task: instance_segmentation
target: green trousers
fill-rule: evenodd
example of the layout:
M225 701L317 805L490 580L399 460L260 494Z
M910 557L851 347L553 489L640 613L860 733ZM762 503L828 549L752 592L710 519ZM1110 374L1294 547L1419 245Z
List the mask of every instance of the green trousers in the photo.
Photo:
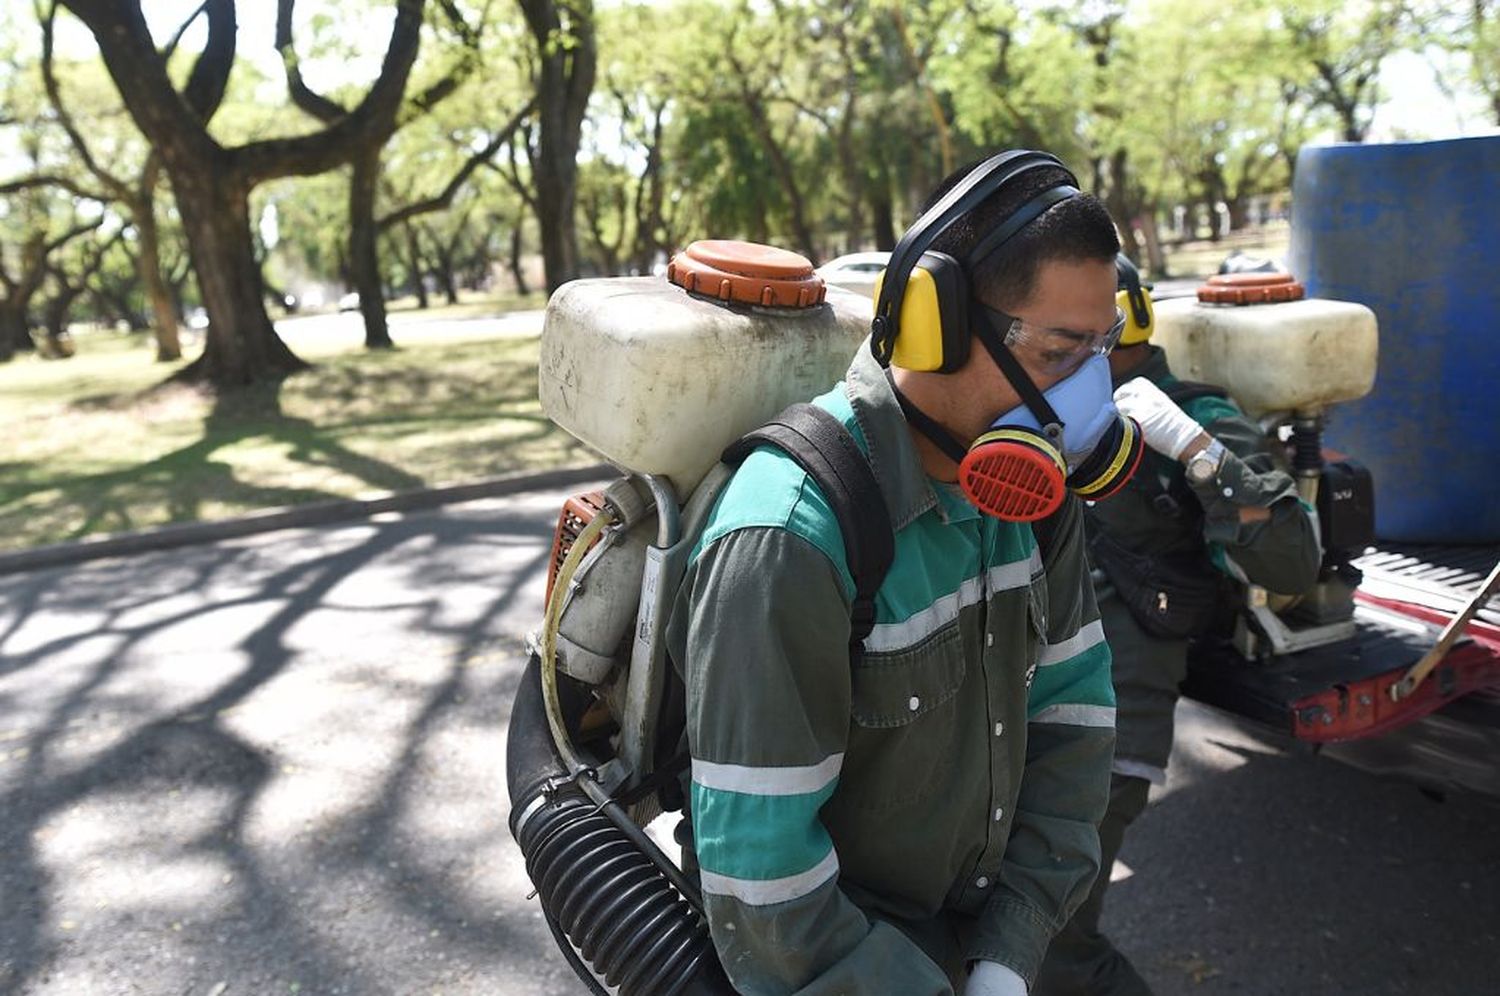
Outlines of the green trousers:
M1110 870L1129 826L1145 809L1150 783L1144 779L1117 775L1112 776L1110 803L1099 829L1102 855L1101 871L1085 901L1050 945L1031 996L1150 996L1151 989L1125 956L1117 950L1099 929L1104 897L1109 885Z

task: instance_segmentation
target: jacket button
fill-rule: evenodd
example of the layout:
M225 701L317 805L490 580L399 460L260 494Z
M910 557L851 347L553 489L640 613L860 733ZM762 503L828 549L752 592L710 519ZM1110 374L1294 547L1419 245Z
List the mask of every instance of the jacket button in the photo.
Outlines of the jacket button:
M916 712L920 705L920 700L918 696L912 696L909 700L908 706L910 711Z
M977 888L983 889L987 888L990 883L988 878L984 876L979 876L974 883Z
M986 633L986 647L993 647L994 643L994 636L992 632L990 633Z
M997 738L1002 735L1004 730L1004 726L1003 722L996 722L994 725L994 734Z
M994 820L998 822L1002 819L1004 812L1003 807L997 807L994 812Z

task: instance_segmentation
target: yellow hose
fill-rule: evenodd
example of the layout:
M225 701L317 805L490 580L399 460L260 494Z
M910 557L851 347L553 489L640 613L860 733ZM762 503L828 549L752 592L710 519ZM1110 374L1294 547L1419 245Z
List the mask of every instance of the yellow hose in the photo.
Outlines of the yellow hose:
M574 575L595 538L615 520L612 512L606 508L596 514L577 536L559 569L546 608L541 649L541 677L546 717L555 744L570 774L576 773L582 767L563 723L557 688L556 643L563 606Z

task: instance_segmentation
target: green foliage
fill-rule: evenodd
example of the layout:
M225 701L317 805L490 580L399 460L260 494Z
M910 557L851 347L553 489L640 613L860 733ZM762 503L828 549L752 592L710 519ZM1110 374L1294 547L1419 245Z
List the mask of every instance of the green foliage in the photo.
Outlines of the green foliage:
M1452 86L1480 96L1500 123L1500 6L1493 0L1232 0L1209 6L1190 0L938 0L916 5L893 0L625 0L592 9L599 45L598 75L584 128L577 194L579 243L590 272L638 270L698 237L746 237L804 248L821 257L890 240L945 171L996 148L1031 145L1059 153L1123 220L1149 220L1179 204L1224 202L1236 211L1253 196L1286 190L1297 150L1308 140L1364 136L1381 97L1378 72L1393 52L1441 48L1453 56ZM384 151L376 217L435 195L529 98L538 56L515 2L454 0L462 22L431 0L400 126ZM528 200L536 188L524 150L533 119L515 142L466 179L447 208L382 234L384 280L410 287L419 272L461 266L475 280L508 255L519 224L523 253L537 248ZM0 183L26 172L51 172L77 186L92 182L47 101L38 71L40 32L30 4L7 4L0 11ZM271 285L342 287L346 265L348 171L275 182L255 192L252 218L274 208L280 237L265 248L264 270ZM312 89L349 108L378 72L391 10L390 0L300 1L294 26L297 67ZM291 106L279 56L269 48L271 5L241 5L242 44L211 134L225 145L304 134L322 125ZM122 178L137 177L149 154L78 22L60 13L56 70L64 100L97 159ZM0 246L13 255L33 231L59 232L92 209L57 187L0 194ZM128 232L93 279L120 299L127 297L134 239ZM169 272L183 255L170 192L162 185L155 204ZM165 45L197 4L182 2L147 5L156 38ZM193 67L202 23L183 33L168 69L179 84ZM464 82L447 99L425 106L418 98L461 67ZM574 23L567 9L555 45L569 45ZM58 259L74 266L82 248Z

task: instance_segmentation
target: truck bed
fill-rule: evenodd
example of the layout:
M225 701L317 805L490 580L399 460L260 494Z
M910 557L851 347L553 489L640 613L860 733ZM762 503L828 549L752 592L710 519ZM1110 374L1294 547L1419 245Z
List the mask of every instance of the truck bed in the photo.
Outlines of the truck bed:
M1183 692L1191 698L1250 719L1306 742L1331 745L1331 752L1361 768L1404 776L1442 788L1458 787L1500 796L1500 597L1490 599L1433 674L1407 699L1392 701L1388 688L1434 643L1443 624L1468 603L1500 556L1500 546L1432 546L1381 544L1355 562L1364 573L1356 611L1356 636L1351 640L1277 658L1263 664L1248 662L1224 641L1198 641L1191 650Z

